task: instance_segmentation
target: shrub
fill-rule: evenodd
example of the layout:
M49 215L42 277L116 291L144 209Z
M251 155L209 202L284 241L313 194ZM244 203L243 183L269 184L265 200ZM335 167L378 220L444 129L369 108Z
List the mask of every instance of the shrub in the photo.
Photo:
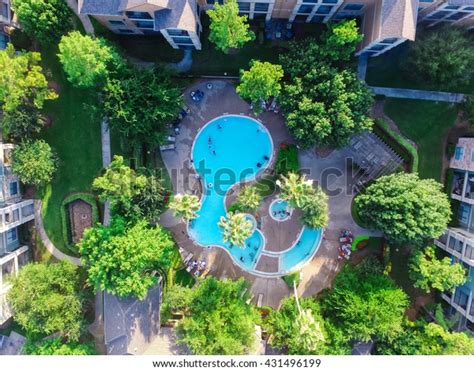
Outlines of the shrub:
M279 175L283 174L284 176L290 172L298 172L300 168L299 164L298 155L298 151L296 145L288 144L282 144L280 147L275 164L275 172Z

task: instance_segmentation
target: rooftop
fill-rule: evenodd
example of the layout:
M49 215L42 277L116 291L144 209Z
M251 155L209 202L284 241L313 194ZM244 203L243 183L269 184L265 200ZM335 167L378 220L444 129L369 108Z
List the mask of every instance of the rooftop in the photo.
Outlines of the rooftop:
M162 9L155 12L155 30L173 28L196 32L196 26L198 21L197 16L197 9L196 0L174 0L172 6L166 9Z
M474 149L474 138L459 138L456 148L455 155L451 157L450 164L450 168L462 170L474 171L474 163L472 154Z

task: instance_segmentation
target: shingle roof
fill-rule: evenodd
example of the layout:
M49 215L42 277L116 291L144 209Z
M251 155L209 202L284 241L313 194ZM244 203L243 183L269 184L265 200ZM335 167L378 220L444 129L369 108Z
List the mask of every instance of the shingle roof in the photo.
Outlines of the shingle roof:
M107 350L107 354L121 355L126 354L142 354L159 333L160 325L160 300L161 284L157 284L156 286L150 289L146 298L140 301L133 297L127 298L121 298L104 292L104 339Z
M181 29L193 32L196 32L197 16L197 9L196 0L174 0L169 9L159 10L155 12L155 30L159 30L169 28L174 28Z
M474 171L474 161L472 161L472 154L474 151L474 138L459 138L457 145L458 146L463 148L463 152L462 156L458 159L454 156L450 159L450 167L456 169Z
M413 40L415 40L417 17L418 0L383 0L382 2L380 28L380 38L397 37Z
M120 11L119 11L122 0L79 0L78 4L79 14L105 15L120 15Z

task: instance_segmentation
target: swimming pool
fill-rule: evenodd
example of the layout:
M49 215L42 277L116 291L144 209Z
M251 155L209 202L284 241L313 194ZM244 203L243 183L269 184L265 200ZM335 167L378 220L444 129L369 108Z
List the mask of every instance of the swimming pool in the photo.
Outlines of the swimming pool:
M277 199L273 201L272 202L269 207L269 215L275 220L280 221L284 221L288 220L291 216L292 211L287 201L282 199Z
M256 274L267 275L281 275L300 265L311 257L319 245L321 233L317 231L304 228L300 236L302 240L299 245L291 247L281 254L264 252L265 238L258 226L247 240L244 247L233 246L223 241L222 232L218 225L220 218L227 215L225 204L225 197L230 188L237 183L252 180L270 165L273 155L273 143L270 135L266 128L259 122L249 117L236 115L226 115L215 119L207 124L199 131L192 148L192 159L194 167L201 180L203 187L203 195L201 201L201 207L197 214L197 218L188 223L188 232L191 238L198 244L204 247L218 246L226 250L237 265ZM279 259L279 270L274 274L267 274L256 269L258 261L262 255L270 255Z

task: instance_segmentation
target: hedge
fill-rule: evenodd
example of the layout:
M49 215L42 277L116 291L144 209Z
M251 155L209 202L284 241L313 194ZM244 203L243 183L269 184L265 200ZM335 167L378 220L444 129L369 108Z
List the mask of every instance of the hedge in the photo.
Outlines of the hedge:
M298 172L300 168L298 158L298 151L296 146L291 144L284 144L283 142L280 146L275 164L275 170L276 174L280 175L282 174L286 175L290 172Z
M390 147L402 157L404 161L408 164L411 172L417 172L419 164L419 159L417 150L405 137L398 133L392 130L386 122L382 119L376 119L375 124L373 128L374 133L378 135Z
M78 252L76 247L74 243L72 243L72 234L69 216L67 208L66 209L67 205L77 200L81 200L91 205L92 209L92 225L96 224L99 220L99 214L96 197L91 194L87 193L76 193L66 196L62 201L60 209L61 215L62 229L62 233L65 245L72 251L76 253Z

